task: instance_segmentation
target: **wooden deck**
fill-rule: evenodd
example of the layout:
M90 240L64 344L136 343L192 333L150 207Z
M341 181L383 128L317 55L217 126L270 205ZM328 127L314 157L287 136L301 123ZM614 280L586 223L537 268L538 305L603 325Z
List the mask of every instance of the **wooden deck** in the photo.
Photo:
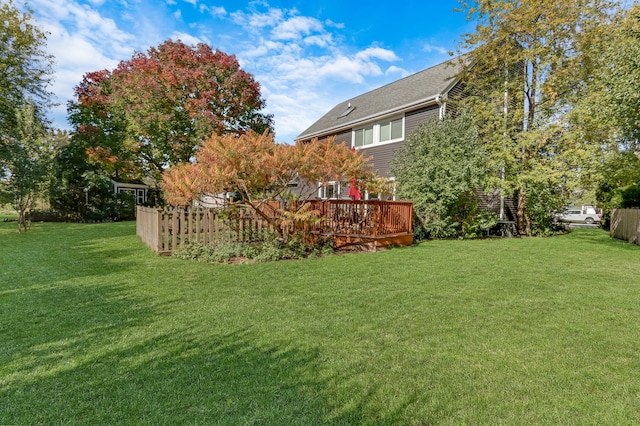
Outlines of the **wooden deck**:
M389 247L410 246L413 242L413 234L407 233L402 233L398 234L394 234L378 236L374 236L351 234L338 234L334 236L334 246L336 250L345 251L377 251Z
M402 246L411 245L413 241L412 227L412 202L391 201L312 200L311 209L316 210L322 219L319 223L303 230L312 234L333 238L335 248L339 250L368 250L373 251L390 246ZM218 217L217 210L198 207L194 208L181 208L159 209L138 206L137 211L137 234L143 242L159 254L170 255L179 245L191 242L212 243L219 241L248 241L268 225L263 219L247 217L237 218L235 222L231 223Z
M324 219L312 232L333 237L336 249L345 250L369 250L373 251L390 246L407 246L413 244L412 223L412 203L399 201L359 200L311 200L312 209L317 210Z

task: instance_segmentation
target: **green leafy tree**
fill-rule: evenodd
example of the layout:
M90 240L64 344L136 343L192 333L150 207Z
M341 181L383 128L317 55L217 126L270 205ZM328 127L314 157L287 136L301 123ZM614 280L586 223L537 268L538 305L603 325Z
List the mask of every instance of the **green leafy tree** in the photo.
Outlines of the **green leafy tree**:
M3 198L11 200L19 214L19 232L29 228L29 211L37 195L42 189L42 183L46 177L45 145L42 140L45 133L44 118L47 108L51 106L50 93L46 90L51 78L53 58L45 52L46 35L33 24L31 11L20 12L15 6L12 0L0 4L0 189L3 193Z
M597 122L613 135L617 145L634 152L638 152L640 139L640 3L636 3L630 8L621 14L620 18L613 24L609 26L605 36L597 46L599 54L597 58L596 67L590 82L590 95L584 99L583 106L586 118Z
M137 145L131 143L134 138L127 131L127 118L122 109L112 103L111 97L113 93L111 72L105 70L85 74L82 81L75 88L75 101L68 103L68 117L73 129L70 146L67 153L72 153L77 161L83 161L100 167L90 167L91 170L102 170L106 175L126 179L141 178L151 169L161 170L163 166L162 162L155 164L152 157L138 151Z
M114 194L111 178L113 174L105 172L105 166L99 164L87 155L87 149L91 147L91 141L77 135L64 138L65 135L59 135L56 140L53 161L53 167L49 192L51 209L57 216L70 220L81 221L120 220L132 219L134 208L131 204L134 200L129 198L129 194Z
M45 52L46 40L46 34L33 24L31 11L22 13L15 6L12 0L0 4L0 150L7 146L7 138L17 136L18 128L17 107L30 102L35 108L35 116L42 121L47 109L50 105L50 94L47 90L52 74L53 57ZM7 152L0 152L0 159L6 159Z
M604 161L599 169L599 177L596 189L596 198L599 206L603 208L604 212L602 224L604 228L608 228L611 210L615 208L636 207L640 207L637 201L637 188L640 183L640 159L636 153L629 150L622 151L614 151L607 154Z
M461 76L466 85L469 97L463 102L472 108L484 142L491 154L492 164L501 171L494 176L493 184L501 189L505 195L515 194L517 199L518 232L528 235L539 231L541 224L533 220L533 212L545 207L533 204L549 198L536 195L535 191L569 195L578 182L591 172L590 164L584 160L599 155L600 146L569 125L567 114L584 94L585 82L594 70L596 50L592 47L605 33L615 13L617 3L609 0L534 0L528 1L463 1L461 9L478 22L475 33L463 35L462 49L469 52L465 57L465 69ZM549 211L556 206L545 206Z
M442 120L422 123L407 139L404 149L394 157L392 165L393 172L398 181L397 193L400 197L413 200L415 213L418 224L415 234L433 238L442 238L468 235L479 213L477 190L482 187L487 171L486 167L488 158L486 149L482 146L477 129L466 114Z
M17 110L15 115L17 122L17 138L9 138L7 151L10 159L7 164L8 176L2 183L1 189L12 202L14 207L18 213L18 228L19 232L30 230L30 212L38 195L42 193L50 164L50 158L45 141L45 128L36 115L34 104L28 104Z
M607 27L604 36L595 42L593 47L598 53L595 61L594 71L585 82L588 91L572 112L572 118L576 124L584 129L586 134L590 136L601 145L605 153L604 159L598 158L595 195L599 206L604 207L604 227L608 225L608 219L613 208L632 207L638 206L638 185L640 185L640 147L639 143L640 135L640 4L636 3L626 10L620 11L616 20Z

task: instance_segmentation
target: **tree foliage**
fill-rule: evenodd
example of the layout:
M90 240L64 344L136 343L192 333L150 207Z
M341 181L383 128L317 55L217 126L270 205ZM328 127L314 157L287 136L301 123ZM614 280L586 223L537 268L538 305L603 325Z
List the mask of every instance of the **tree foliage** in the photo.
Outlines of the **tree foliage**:
M9 138L7 150L9 159L7 163L8 179L0 183L0 189L12 202L14 207L18 213L18 228L19 232L30 230L30 212L37 196L42 193L48 173L48 169L51 163L51 158L48 147L45 143L45 128L36 115L34 104L27 104L16 111L17 129L16 138Z
M539 225L534 222L532 212L542 207L533 205L534 201L548 198L535 196L534 190L555 193L572 191L577 180L582 179L590 172L589 161L599 154L600 146L582 132L573 130L567 121L567 114L584 94L585 82L596 67L594 44L603 37L616 9L616 3L608 0L535 0L529 1L462 1L462 10L478 22L475 33L464 35L463 49L469 51L462 76L470 95L465 102L473 109L475 118L481 127L481 135L491 153L492 163L503 171L494 176L493 183L507 194L518 194L518 230L524 234L536 233ZM553 210L553 206L547 206L547 210Z
M31 11L22 13L15 6L12 0L0 4L0 150L8 137L16 137L18 129L17 108L30 101L35 108L35 116L42 121L46 110L50 105L50 94L47 90L52 73L53 58L45 52L46 40L46 34L33 24Z
M478 132L467 115L463 115L443 120L423 123L407 139L404 149L395 156L392 166L394 175L398 181L397 192L399 197L414 200L414 212L418 219L418 226L415 232L433 238L464 236L471 233L470 229L478 214L477 192L481 187L487 172L486 166L488 158L486 149L481 145Z
M594 46L598 53L595 63L594 71L585 82L589 92L580 101L573 117L582 126L599 135L603 142L608 142L611 148L639 152L640 134L640 5L636 2L628 10L620 12L618 18L606 28L605 35Z
M110 105L110 96L112 92L111 75L109 71L104 70L85 74L81 83L75 87L75 95L78 103L71 102L68 109L70 121L74 129L71 141L73 151L77 147L84 153L86 160L100 164L106 174L125 178L137 176L144 173L144 166L145 158L142 158L126 132L127 125L125 117L120 110Z
M11 0L0 5L0 188L3 198L11 200L19 214L18 231L26 230L30 227L29 212L35 198L42 189L47 174L48 160L45 141L45 110L50 106L50 94L47 89L52 71L52 57L45 53L46 35L33 24L31 11L20 12Z
M640 185L640 134L640 5L636 2L629 8L618 13L616 20L607 26L603 36L592 47L596 51L594 71L584 83L587 88L585 96L580 99L571 115L573 122L583 130L586 136L590 136L599 142L605 152L604 158L598 158L597 171L595 178L595 195L599 206L604 207L604 217L603 226L607 227L611 208L638 207L638 185Z
M179 163L191 161L198 144L211 135L238 134L251 130L262 132L271 127L271 117L260 112L264 105L259 85L250 74L241 69L236 58L201 43L192 48L179 41L166 41L157 47L150 48L147 53L135 53L131 59L121 62L113 72L105 70L86 74L75 90L75 99L69 106L69 117L77 135L88 148L89 155L105 167L106 171L140 178L146 175L158 180L166 167Z
M596 198L598 203L604 210L604 219L602 225L608 229L611 210L617 208L640 207L640 198L638 197L640 185L640 159L636 153L629 150L623 151L614 151L607 154L599 169L600 176L597 183L596 192Z
M309 143L299 143L295 145L281 144L275 142L272 134L266 131L261 134L250 131L242 135L228 134L224 136L214 135L201 144L195 156L195 162L175 165L163 175L163 184L168 202L175 205L188 205L204 196L230 192L235 193L240 202L269 223L285 240L293 228L289 226L295 223L313 221L315 216L303 202L286 203L292 199L290 188L291 182L312 183L309 185L300 185L300 192L295 198L299 201L305 201L317 192L318 186L351 175L365 184L374 178L361 154L351 150L343 144L337 144L332 140L322 143L315 140Z

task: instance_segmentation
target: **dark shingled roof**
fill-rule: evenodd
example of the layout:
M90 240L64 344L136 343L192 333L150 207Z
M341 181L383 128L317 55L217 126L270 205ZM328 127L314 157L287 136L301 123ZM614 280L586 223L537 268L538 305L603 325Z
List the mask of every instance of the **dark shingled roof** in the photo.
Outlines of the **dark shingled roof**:
M455 82L454 78L460 70L459 58L455 58L353 98L340 103L294 139L303 140L344 129L360 122L403 111L411 107L434 101L436 97L445 95ZM345 115L345 113L349 108L353 109Z

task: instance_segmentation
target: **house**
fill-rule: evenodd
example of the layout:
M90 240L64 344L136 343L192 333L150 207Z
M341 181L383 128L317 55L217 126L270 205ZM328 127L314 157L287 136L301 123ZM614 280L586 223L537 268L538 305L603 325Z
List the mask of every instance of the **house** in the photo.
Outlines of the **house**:
M133 195L136 205L141 205L147 202L149 186L140 181L136 180L128 181L118 180L111 178L112 185L113 183L114 194L129 193Z
M374 171L380 176L393 181L390 169L390 164L395 152L403 146L408 135L426 120L443 118L447 111L453 107L448 100L461 96L462 84L455 78L461 67L458 57L450 60L338 104L299 135L295 141L307 142L316 137L320 141L335 136L337 143L344 143L355 149L363 151L365 157L372 157L371 164ZM337 182L319 190L318 198L346 198L347 192L344 183ZM365 198L377 198L378 194L365 194ZM387 194L386 198L393 197L393 194Z
M371 157L371 167L379 176L387 179L392 185L389 194L364 194L365 199L396 199L392 184L395 180L390 168L395 152L402 148L408 136L424 121L440 119L456 110L453 101L462 97L464 87L457 77L462 67L460 57L452 59L338 104L295 138L296 142L308 142L315 138L322 141L335 136L337 143L343 143L354 149L362 151L365 157ZM498 191L491 194L482 194L481 204L484 208L502 214L501 220L513 220L515 208L511 200L507 200L506 206ZM342 182L334 182L318 189L318 199L347 198L349 185Z

